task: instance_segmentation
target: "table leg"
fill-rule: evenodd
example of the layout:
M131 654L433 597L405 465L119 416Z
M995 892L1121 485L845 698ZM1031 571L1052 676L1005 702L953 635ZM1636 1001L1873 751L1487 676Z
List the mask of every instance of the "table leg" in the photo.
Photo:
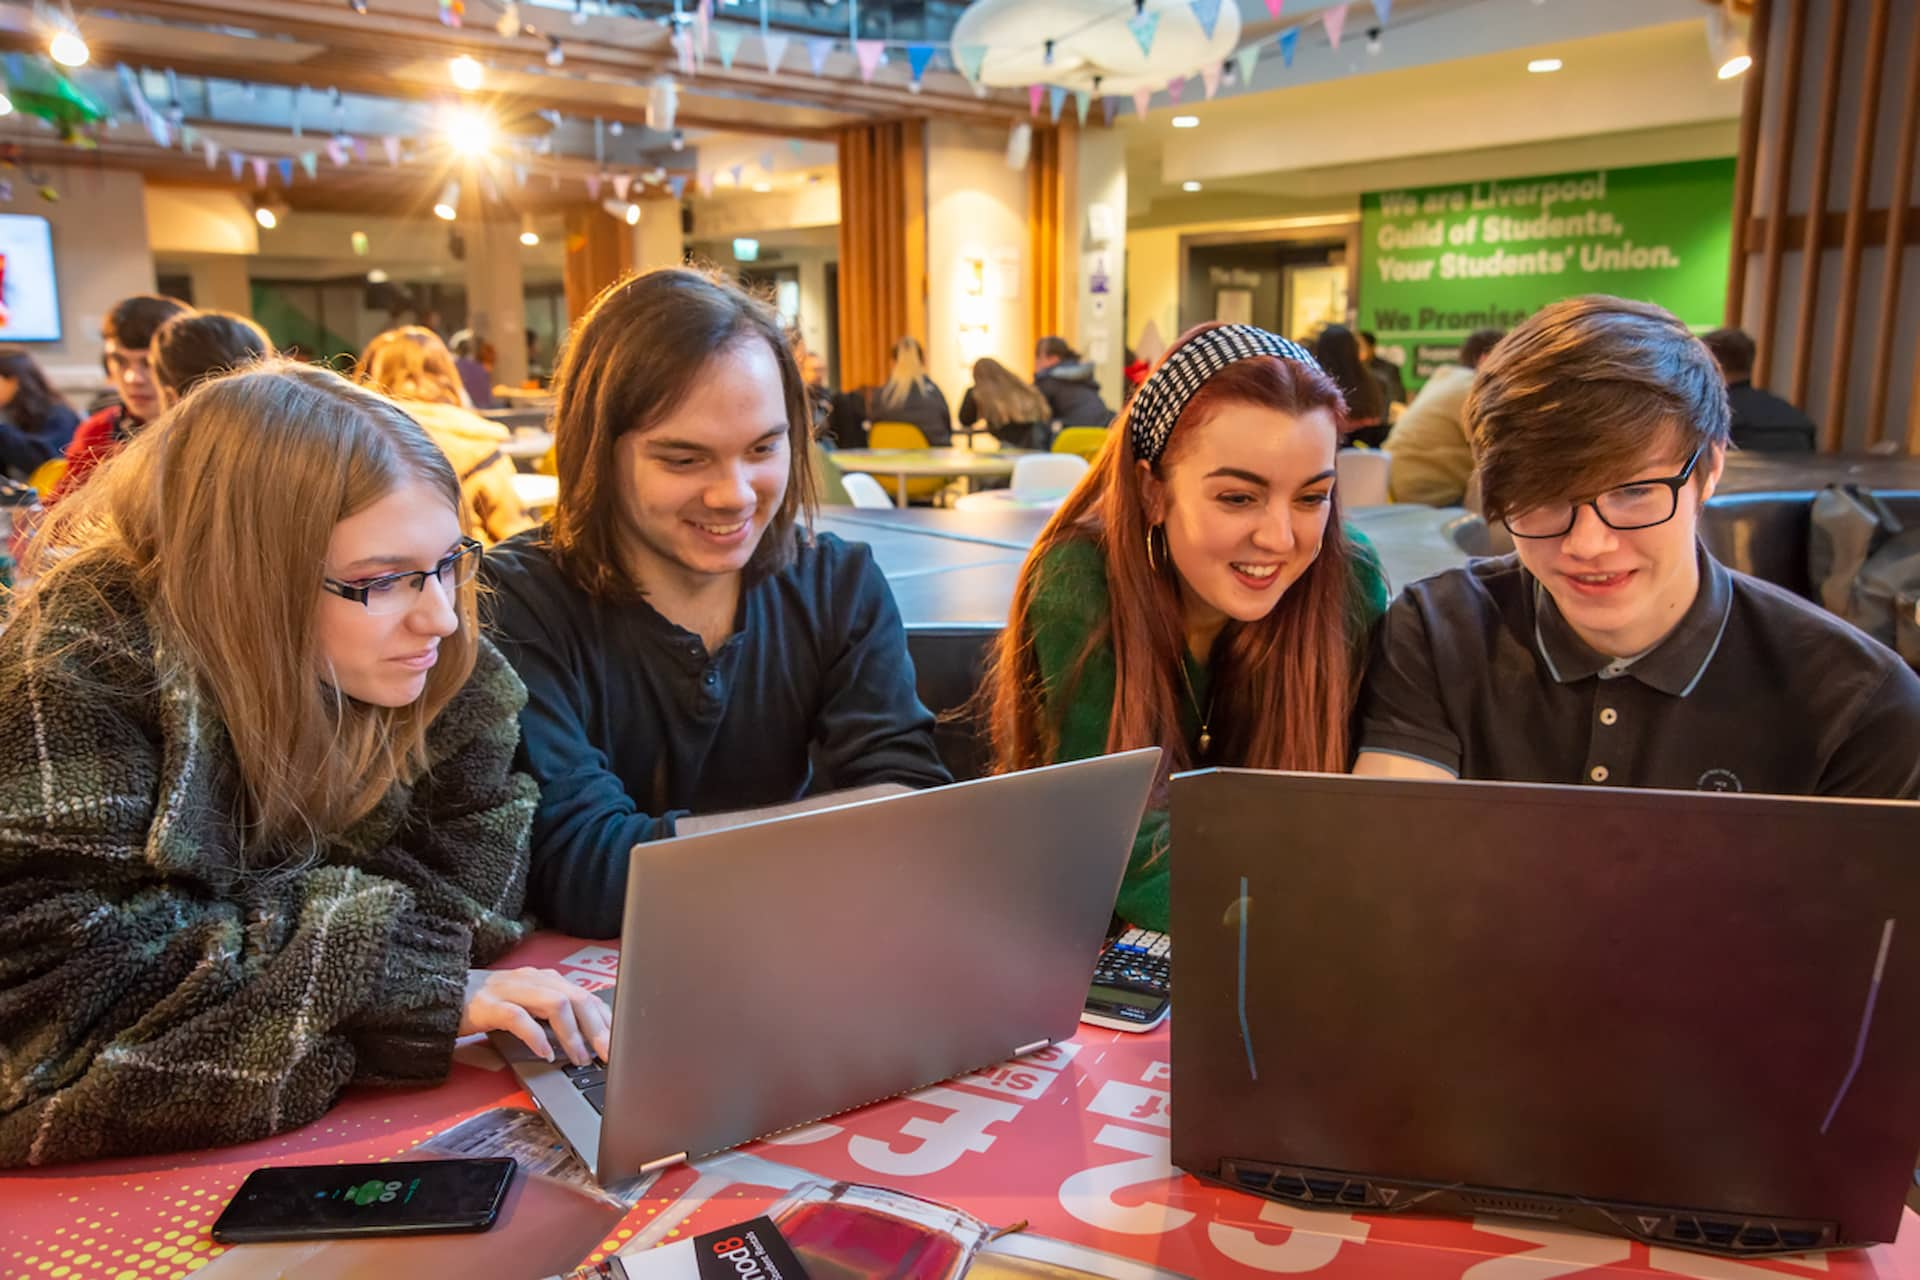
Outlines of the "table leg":
M897 494L897 504L900 509L906 509L909 504L907 489L907 477L904 473L896 476Z

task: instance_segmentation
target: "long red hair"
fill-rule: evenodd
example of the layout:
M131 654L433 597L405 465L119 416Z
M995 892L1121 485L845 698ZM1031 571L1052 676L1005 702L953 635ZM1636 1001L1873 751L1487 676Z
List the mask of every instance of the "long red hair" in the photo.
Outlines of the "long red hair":
M1148 509L1124 412L1089 470L1040 534L1023 567L1006 628L998 641L986 684L988 727L997 770L1008 771L1050 763L1057 752L1061 720L1090 654L1102 643L1111 645L1116 679L1106 750L1159 746L1164 751L1156 798L1169 774L1195 764L1180 723L1188 696L1182 669L1186 644L1176 572L1163 554L1157 568L1148 556ZM1349 767L1349 722L1357 690L1360 611L1353 575L1354 546L1343 531L1337 490L1329 500L1327 526L1319 554L1266 617L1250 624L1229 621L1216 645L1212 677L1214 762L1255 768L1343 772ZM1109 598L1108 616L1094 627L1059 690L1058 705L1049 713L1032 644L1031 609L1042 562L1056 547L1072 540L1090 540L1102 552ZM1347 413L1339 388L1323 371L1304 363L1264 355L1230 363L1196 391L1174 425L1156 474L1200 425L1228 404L1248 404L1297 415L1325 408L1343 429ZM1168 352L1175 351L1208 325L1188 331Z

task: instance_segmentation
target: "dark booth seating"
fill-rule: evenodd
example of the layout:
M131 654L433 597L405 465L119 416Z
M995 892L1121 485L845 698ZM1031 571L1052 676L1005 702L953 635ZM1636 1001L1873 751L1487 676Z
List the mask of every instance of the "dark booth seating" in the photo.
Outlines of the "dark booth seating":
M1701 524L1702 537L1713 554L1730 567L1780 586L1809 599L1815 598L1808 565L1811 530L1811 506L1817 490L1790 492L1748 492L1716 495L1708 504ZM1910 528L1920 528L1920 490L1874 490L1891 513Z

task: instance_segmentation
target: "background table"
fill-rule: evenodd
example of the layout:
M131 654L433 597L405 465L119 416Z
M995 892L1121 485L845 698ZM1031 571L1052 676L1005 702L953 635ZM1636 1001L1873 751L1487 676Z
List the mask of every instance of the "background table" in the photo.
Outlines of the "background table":
M907 481L912 478L939 478L971 480L991 478L1011 478L1017 459L1034 454L1032 450L1006 449L979 452L954 448L930 448L926 449L850 449L833 451L829 456L842 470L895 477L897 505L903 509L908 505Z
M874 1183L959 1206L992 1225L1028 1221L1029 1233L1122 1258L1104 1270L1129 1280L1236 1280L1278 1274L1430 1280L1543 1280L1556 1276L1667 1276L1715 1280L1920 1278L1920 1221L1909 1211L1902 1244L1799 1260L1731 1261L1507 1221L1356 1215L1299 1209L1205 1184L1169 1167L1168 1033L1121 1034L1084 1026L1070 1043L662 1174L624 1217L615 1209L594 1220L524 1177L494 1231L484 1236L222 1249L207 1238L209 1225L247 1172L260 1164L376 1161L402 1155L415 1144L484 1109L529 1101L484 1044L461 1049L451 1080L435 1089L399 1092L352 1089L335 1110L313 1125L261 1142L207 1152L17 1172L0 1177L0 1277L34 1280L179 1280L206 1268L210 1280L289 1272L298 1276L459 1275L513 1280L515 1252L571 1232L577 1249L588 1256L678 1239L761 1213L801 1177ZM618 963L610 948L543 934L519 949L509 962L555 965L585 987L605 985ZM1015 1274L979 1266L983 1278Z

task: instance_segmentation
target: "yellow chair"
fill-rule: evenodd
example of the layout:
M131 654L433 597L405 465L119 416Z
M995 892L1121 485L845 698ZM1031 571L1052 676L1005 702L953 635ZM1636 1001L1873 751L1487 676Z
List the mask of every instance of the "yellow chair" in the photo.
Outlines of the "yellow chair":
M65 476L68 466L67 461L63 456L47 460L34 469L29 478L29 483L38 493L43 500L49 495Z
M880 421L872 423L869 429L868 446L873 449L903 449L926 450L932 446L919 426L903 422ZM942 477L911 478L906 482L905 495L909 502L919 499L930 499L950 483ZM882 482L889 494L898 497L899 487L898 478L876 473L876 478Z
M557 446L549 448L535 463L533 469L535 474L557 476Z
M1076 426L1063 428L1051 447L1053 452L1076 454L1091 462L1104 446L1110 429L1103 427Z

